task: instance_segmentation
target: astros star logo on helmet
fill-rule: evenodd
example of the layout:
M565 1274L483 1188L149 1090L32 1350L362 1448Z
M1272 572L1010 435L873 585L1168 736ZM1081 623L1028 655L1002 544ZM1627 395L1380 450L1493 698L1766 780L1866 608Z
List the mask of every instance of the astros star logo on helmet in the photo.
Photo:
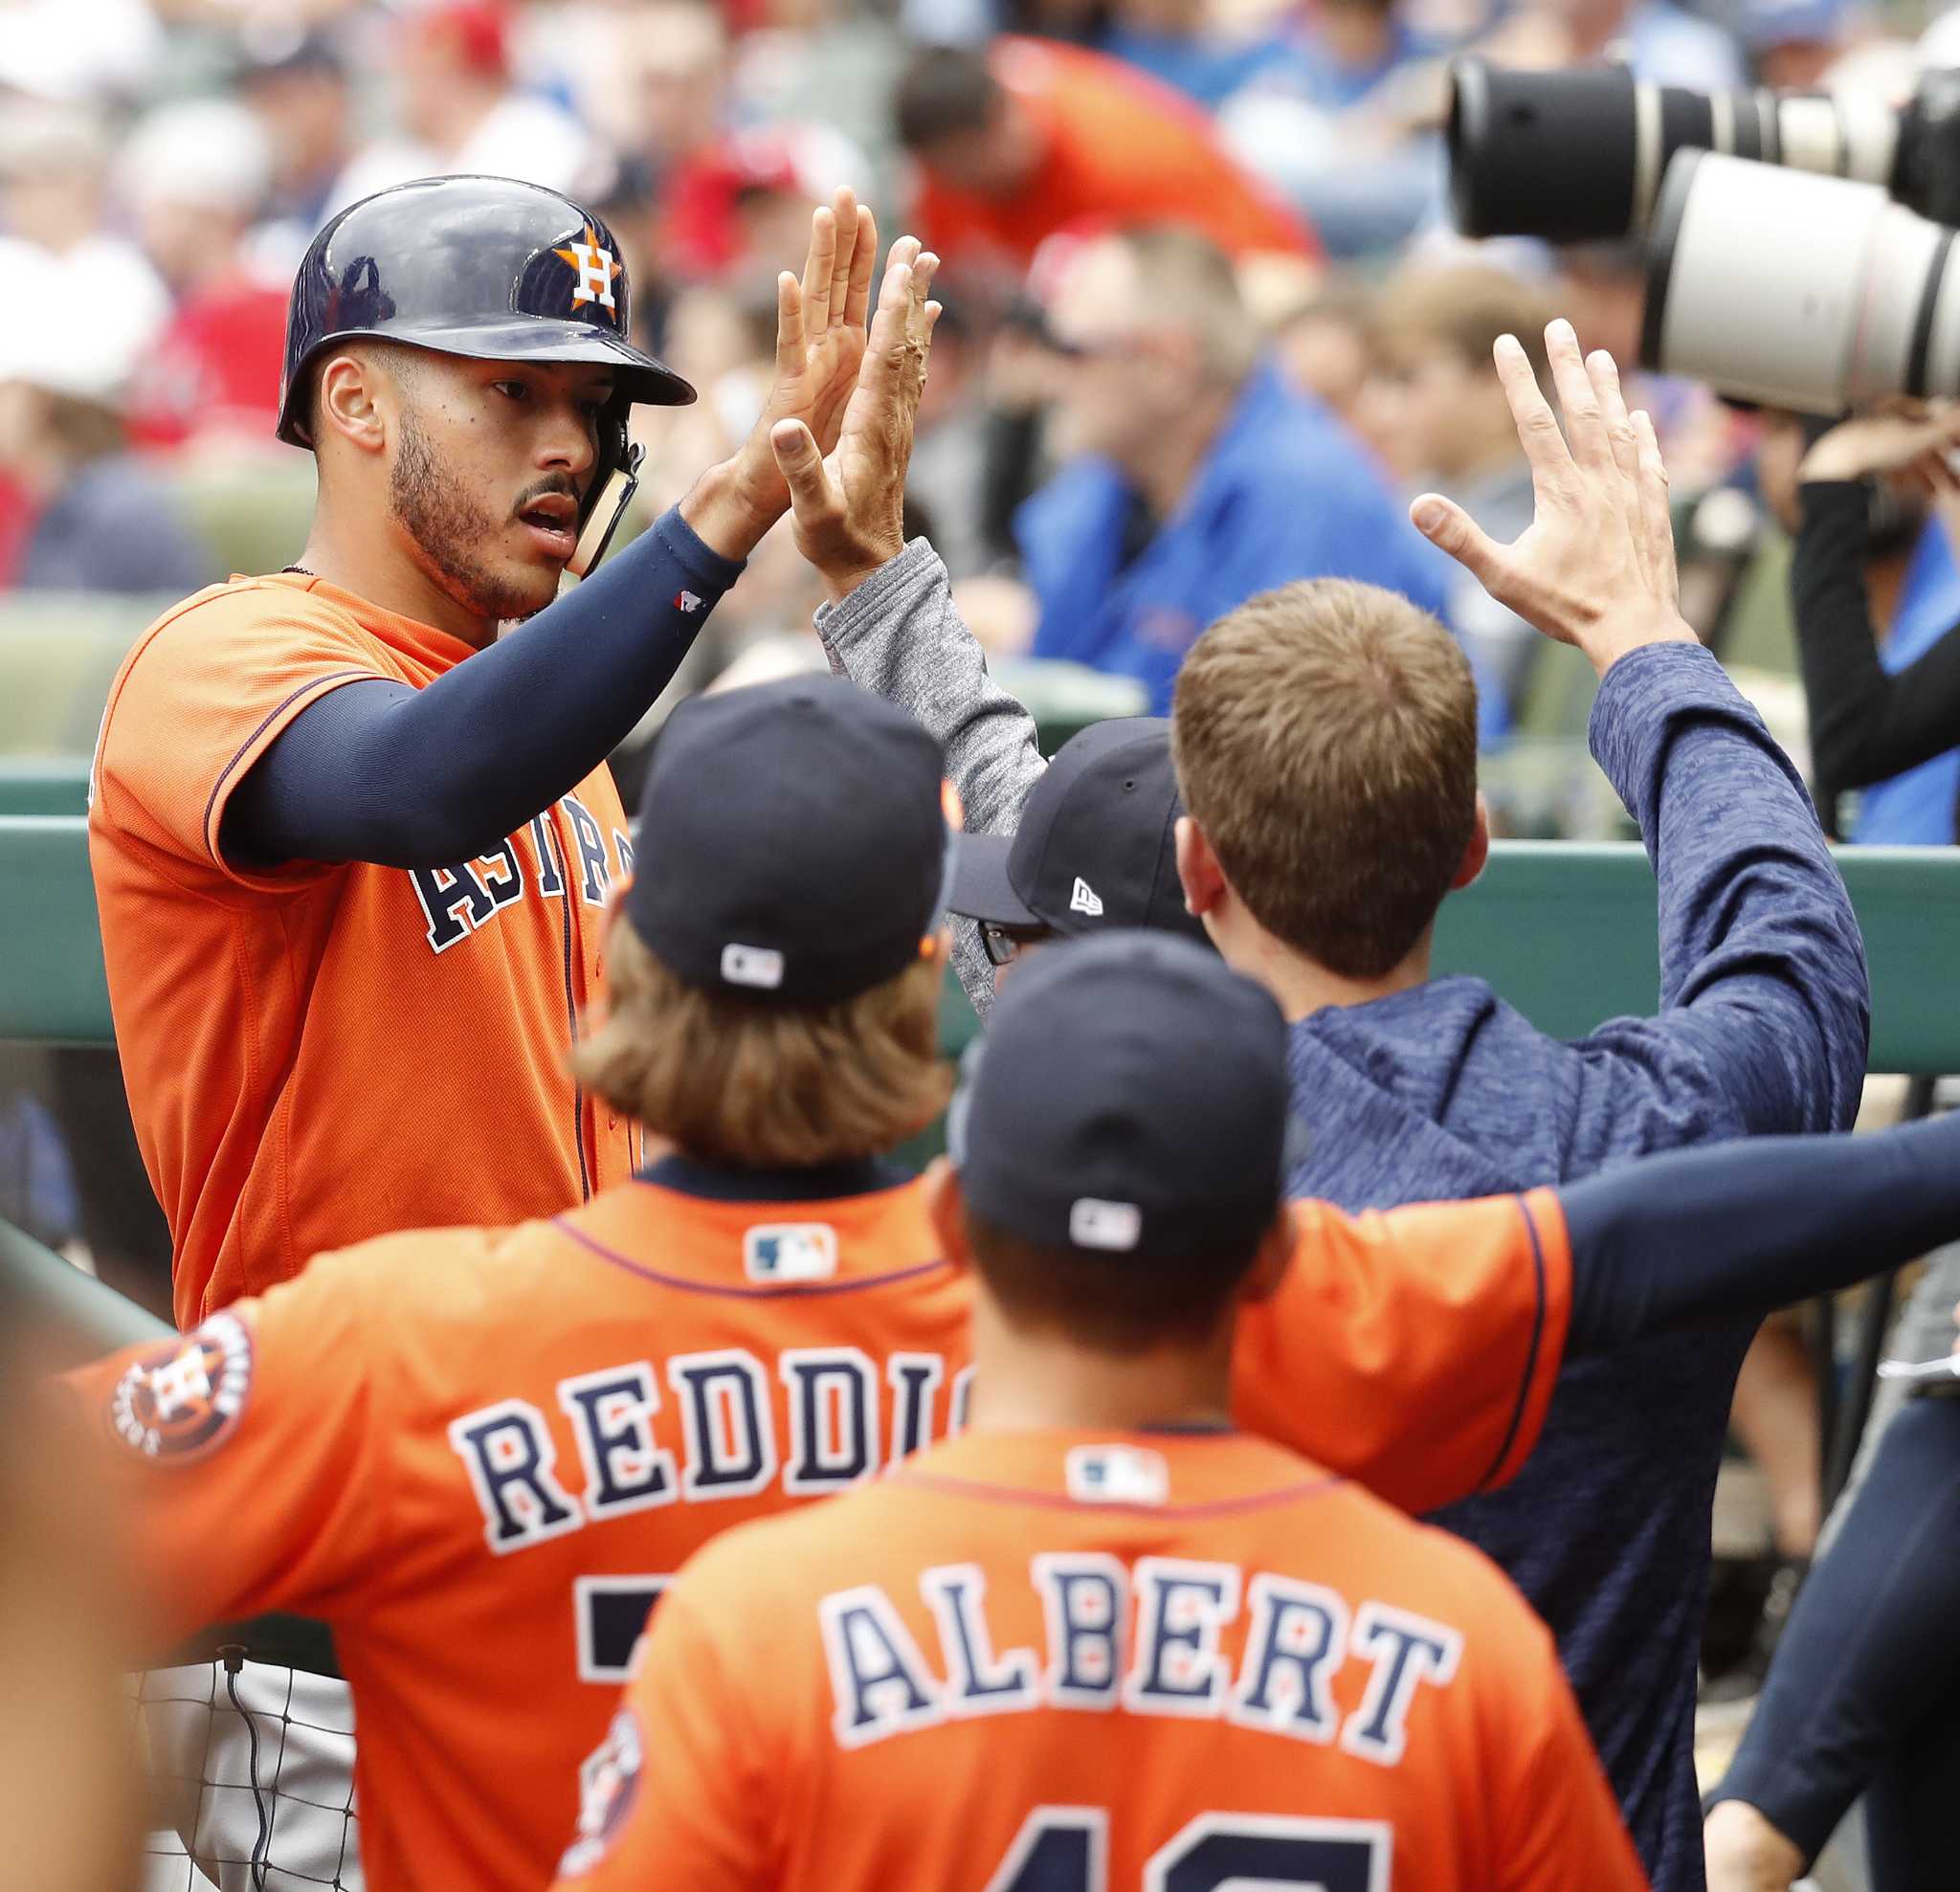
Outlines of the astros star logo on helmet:
M584 230L583 238L556 248L553 253L577 273L577 279L572 290L571 300L574 309L591 301L616 315L616 303L612 289L613 280L621 274L622 266L608 249L600 245L592 227L589 223Z

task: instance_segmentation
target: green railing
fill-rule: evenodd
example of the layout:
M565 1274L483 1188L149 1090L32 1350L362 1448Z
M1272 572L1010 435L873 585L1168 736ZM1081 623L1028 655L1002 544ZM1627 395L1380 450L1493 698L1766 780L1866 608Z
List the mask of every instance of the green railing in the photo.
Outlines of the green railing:
M1477 972L1542 1029L1559 1036L1579 1036L1609 1016L1652 1013L1659 988L1655 883L1643 852L1634 844L1497 843L1480 882L1444 901L1434 956L1437 972ZM0 815L0 1039L108 1044L111 1029L82 819L78 816ZM1960 1072L1960 1008L1954 990L1960 960L1960 849L1847 849L1838 854L1864 935L1874 987L1871 1070L1905 1074ZM949 1040L959 1039L961 1004L949 1003L944 1014Z

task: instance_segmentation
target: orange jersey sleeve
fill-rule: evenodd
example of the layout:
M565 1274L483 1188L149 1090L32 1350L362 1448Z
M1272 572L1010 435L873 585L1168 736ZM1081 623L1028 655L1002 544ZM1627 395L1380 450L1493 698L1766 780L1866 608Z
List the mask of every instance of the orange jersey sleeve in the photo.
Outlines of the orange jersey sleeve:
M189 868L194 880L217 876L241 887L271 891L293 885L304 870L255 875L226 864L218 847L219 830L231 793L260 755L309 704L344 683L399 677L358 623L308 591L273 579L239 581L199 594L164 617L142 637L112 686L99 745L93 782L96 826L115 829Z
M387 1567L380 1553L389 1523L388 1424L371 1340L375 1313L350 1257L320 1257L301 1278L215 1314L189 1335L131 1348L62 1377L74 1417L95 1436L132 1565L156 1593L156 1626L171 1639L211 1621L247 1617L274 1608L316 1613L345 1599Z
M1299 1203L1300 1249L1277 1297L1244 1313L1235 1352L1234 1411L1240 1423L1357 1480L1405 1509L1420 1514L1514 1477L1536 1441L1563 1358L1570 1307L1570 1256L1563 1215L1553 1191L1526 1195L1406 1208L1350 1217L1321 1202Z
M769 1744L730 1676L713 1618L697 1608L693 1594L677 1590L656 1612L603 1746L581 1769L582 1807L578 1832L560 1865L557 1886L579 1892L645 1892L657 1885L685 1885L692 1892L759 1892L772 1885L778 1850L769 1842L769 1818L759 1814L780 1791L783 1748ZM657 1748L658 1766L648 1767L650 1746Z

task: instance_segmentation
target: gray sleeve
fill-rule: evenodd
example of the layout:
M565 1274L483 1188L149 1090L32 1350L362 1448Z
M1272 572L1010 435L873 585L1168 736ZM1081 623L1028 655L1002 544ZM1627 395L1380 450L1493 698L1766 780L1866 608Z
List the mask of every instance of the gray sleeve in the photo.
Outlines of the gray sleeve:
M924 538L912 541L905 549L838 603L821 606L814 620L832 669L913 714L944 746L948 775L961 798L969 832L997 834L1013 833L1027 795L1046 765L1038 751L1035 722L1025 707L989 676L984 653L958 614L945 565ZM976 925L954 923L954 966L969 997L984 1020L993 999L992 968L981 947Z

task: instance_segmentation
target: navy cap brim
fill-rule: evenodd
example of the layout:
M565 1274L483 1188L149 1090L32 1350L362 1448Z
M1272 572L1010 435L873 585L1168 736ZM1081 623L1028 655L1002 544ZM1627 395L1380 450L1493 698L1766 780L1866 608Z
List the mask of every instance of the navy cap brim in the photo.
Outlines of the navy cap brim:
M1045 924L1015 893L1008 875L1008 863L1013 841L1010 836L958 833L953 837L955 853L951 886L947 901L948 910L963 917L1008 925L1035 927Z

